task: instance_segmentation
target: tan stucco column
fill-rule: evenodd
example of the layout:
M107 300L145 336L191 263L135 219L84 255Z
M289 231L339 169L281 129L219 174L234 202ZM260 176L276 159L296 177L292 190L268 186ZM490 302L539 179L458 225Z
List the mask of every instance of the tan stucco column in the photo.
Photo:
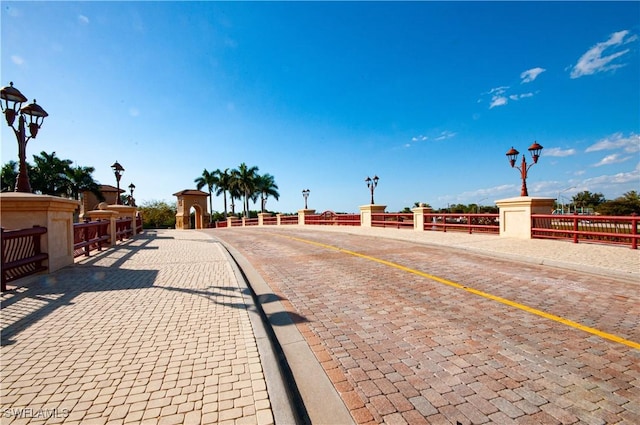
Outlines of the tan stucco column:
M2 227L8 230L30 228L35 225L47 228L47 233L43 236L42 251L48 253L48 273L74 263L73 250L74 239L73 224L73 213L80 206L79 201L47 195L39 195L28 193L9 192L0 194L0 219Z
M305 223L305 216L307 215L311 215L315 214L315 209L300 209L302 210L298 210L298 224L300 225L304 225Z
M364 205L359 207L361 216L361 227L372 227L372 214L377 213L384 213L387 205L368 204L370 205Z
M500 237L511 237L523 239L531 239L532 222L531 217L532 214L549 214L552 212L555 200L551 198L517 197L495 201L499 208L500 232Z
M424 213L432 213L432 208L428 207L424 207L420 206L422 207L417 207L412 209L413 214L413 218L414 230L424 231Z

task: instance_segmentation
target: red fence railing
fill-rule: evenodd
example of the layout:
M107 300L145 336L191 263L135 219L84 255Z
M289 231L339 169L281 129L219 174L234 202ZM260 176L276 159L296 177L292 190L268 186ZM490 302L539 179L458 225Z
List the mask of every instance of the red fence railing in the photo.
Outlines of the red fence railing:
M75 223L73 227L74 229L74 258L82 255L89 256L91 251L96 250L101 251L103 246L108 246L110 237L109 230L110 220L101 220L103 221L98 221L79 223Z
M139 214L136 218L136 234L139 234L143 232L143 221L141 216Z
M610 216L578 215L532 214L532 238L538 238L571 240L575 243L581 242L602 243L624 245L628 245L633 249L637 249L640 237L639 224L640 216Z
M259 219L257 218L250 218L244 220L244 225L247 226L257 226L259 223Z
M305 225L337 225L356 226L360 226L361 222L361 218L360 214L338 214L331 211L325 211L324 213L318 214L305 215Z
M446 213L442 214L432 213L424 214L424 231L464 231L470 233L480 233L499 234L499 214L495 213L469 214Z
M299 224L299 219L297 215L289 215L285 216L280 216L280 224L283 225L295 225Z
M43 262L48 259L48 254L41 251L41 236L47 232L47 228L39 226L35 226L32 228L5 231L4 229L0 229L1 250L1 257L0 261L2 270L1 273L0 290L5 292L7 283L32 274L48 270Z
M133 221L131 217L124 217L116 219L116 239L121 241L132 236L133 235L133 231L132 227Z
M277 225L277 217L273 216L268 216L270 217L263 217L263 225Z
M371 216L372 220L371 224L373 228L374 227L383 227L402 228L413 229L414 225L413 221L414 217L414 213L373 213Z

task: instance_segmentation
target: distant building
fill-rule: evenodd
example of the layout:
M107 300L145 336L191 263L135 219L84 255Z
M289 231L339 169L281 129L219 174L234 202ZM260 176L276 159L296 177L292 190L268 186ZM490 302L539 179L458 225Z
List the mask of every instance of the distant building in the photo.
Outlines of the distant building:
M116 187L109 185L99 185L99 189L102 194L104 198L104 201L100 201L96 195L90 191L86 191L82 192L81 197L81 209L80 213L82 214L86 211L96 210L100 202L105 202L110 205L116 204L116 200L118 196L118 190ZM122 188L119 191L120 195L125 192Z

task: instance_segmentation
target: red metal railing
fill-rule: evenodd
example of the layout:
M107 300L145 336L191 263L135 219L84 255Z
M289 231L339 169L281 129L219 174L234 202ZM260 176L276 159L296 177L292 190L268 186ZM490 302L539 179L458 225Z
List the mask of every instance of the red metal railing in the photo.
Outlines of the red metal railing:
M139 234L143 232L143 223L142 218L139 214L136 218L136 234Z
M284 216L280 216L280 224L283 225L295 225L299 224L299 219L297 215L288 215Z
M371 216L372 221L371 222L372 227L380 227L387 228L385 227L400 228L413 229L414 225L413 223L414 215L413 213L373 213Z
M227 222L226 220L222 220L220 221L216 221L214 227L217 228L226 228L227 226Z
M360 226L361 222L360 214L337 214L331 211L326 211L320 214L305 215L305 225L337 225Z
M532 214L532 238L538 238L571 240L575 243L584 242L629 245L633 250L637 248L640 237L639 226L640 216L618 216L572 215Z
M443 213L428 213L424 215L424 231L465 231L470 234L474 233L480 233L499 234L499 214L495 213L471 214Z
M259 223L259 219L257 218L250 218L244 220L244 225L247 226L257 226Z
M133 221L131 217L124 217L116 220L116 239L121 241L132 236L133 232L132 225Z
M6 231L0 228L1 252L1 259L0 261L2 269L1 273L0 290L6 292L6 284L17 279L43 271L48 269L43 263L48 258L48 254L41 251L41 236L47 232L47 228L39 226L35 226L32 228Z
M265 216L264 218L263 216L263 225L277 225L277 217L273 216L268 216L270 217Z
M79 223L75 223L73 227L74 229L74 258L82 255L89 256L91 251L96 250L101 251L103 246L107 245L110 239L109 230L110 220L101 220L103 221L98 221Z

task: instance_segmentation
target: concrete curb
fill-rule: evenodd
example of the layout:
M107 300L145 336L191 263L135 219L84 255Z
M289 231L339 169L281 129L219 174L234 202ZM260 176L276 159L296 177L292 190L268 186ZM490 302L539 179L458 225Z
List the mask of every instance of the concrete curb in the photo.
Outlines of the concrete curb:
M265 360L269 360L269 364L264 366L269 396L274 398L272 402L276 424L297 423L328 424L355 424L349 411L324 370L283 306L274 295L272 290L247 260L231 246L211 235L224 246L232 260L231 263L238 268L239 280L245 281L253 292L256 307L263 311L261 323L269 327L276 341L267 341L263 335L256 334L260 352L272 350L270 354L265 353ZM280 410L287 410L283 403L291 403L290 413L295 416L278 416ZM280 364L272 364L281 353ZM251 315L252 322L258 313ZM295 418L297 422L288 422ZM286 392L287 396L279 397ZM265 334L270 330L264 329Z

